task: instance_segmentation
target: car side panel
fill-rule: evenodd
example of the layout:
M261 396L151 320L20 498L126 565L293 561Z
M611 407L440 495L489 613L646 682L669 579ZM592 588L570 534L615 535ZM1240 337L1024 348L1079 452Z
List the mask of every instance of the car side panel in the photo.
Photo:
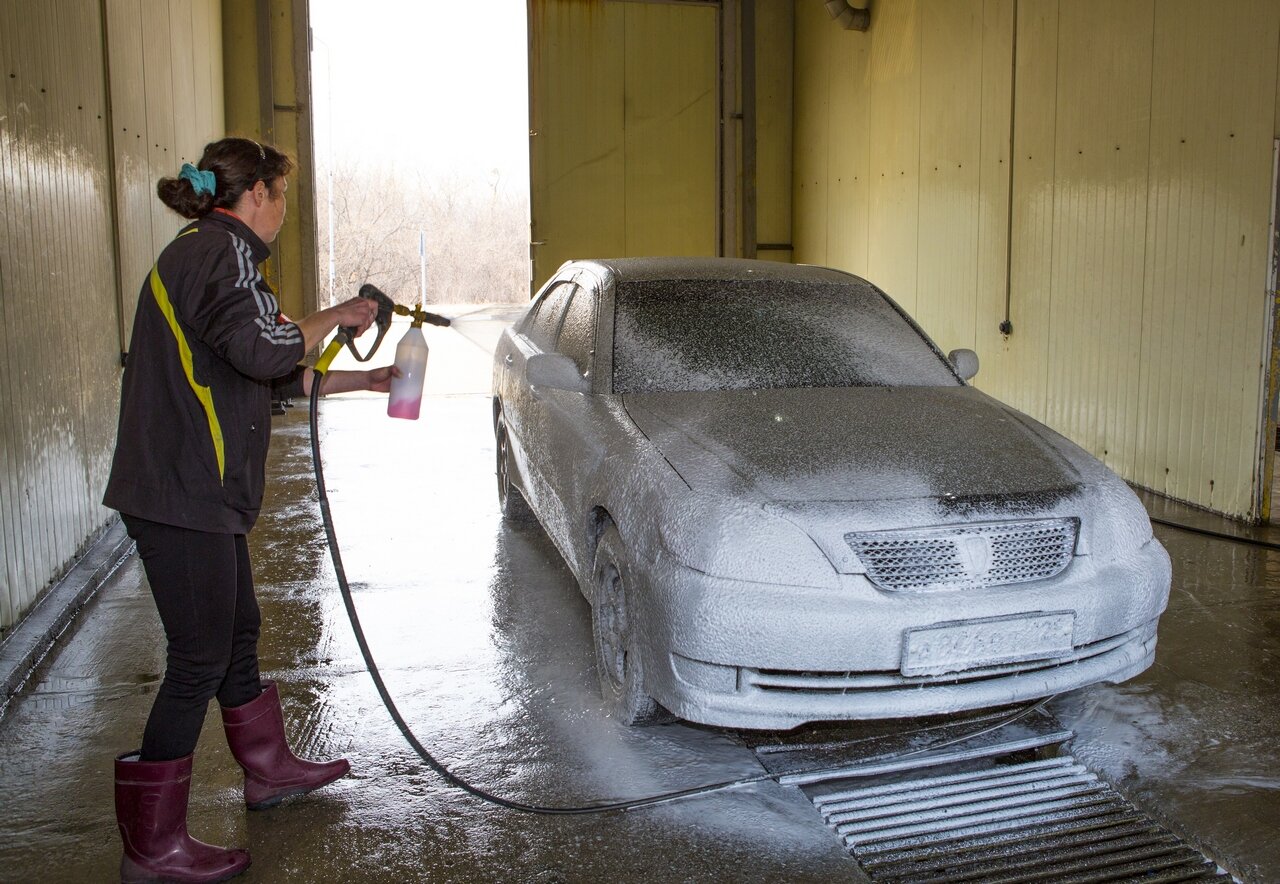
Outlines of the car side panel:
M560 506L554 491L547 483L545 458L542 451L547 432L545 407L540 400L540 392L533 389L527 381L526 370L529 357L538 352L523 335L515 334L512 338L512 361L508 370L508 380L502 406L519 480L518 484L527 501L545 525L548 512Z
M665 519L679 519L680 503L689 490L629 417L619 397L545 390L541 392L542 417L536 430L525 420L525 431L541 433L537 445L526 438L531 504L545 530L584 588L591 578L596 538L589 530L591 512L600 506L617 526L627 548L637 562L652 561L659 549L658 524Z

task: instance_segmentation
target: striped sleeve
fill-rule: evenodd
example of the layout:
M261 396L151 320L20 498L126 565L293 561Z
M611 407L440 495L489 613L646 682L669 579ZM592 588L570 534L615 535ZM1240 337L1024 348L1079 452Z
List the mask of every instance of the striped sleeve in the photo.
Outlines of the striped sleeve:
M211 255L211 265L203 288L190 293L184 311L186 319L198 337L243 374L262 381L288 375L305 354L305 344L300 328L281 314L278 301L253 261L248 244L233 234L228 234L226 242Z
M273 345L289 345L303 341L298 325L283 319L277 299L266 284L258 267L254 264L249 246L244 240L230 233L237 261L237 287L247 289L253 296L258 312L255 322L260 330L259 334L262 339Z

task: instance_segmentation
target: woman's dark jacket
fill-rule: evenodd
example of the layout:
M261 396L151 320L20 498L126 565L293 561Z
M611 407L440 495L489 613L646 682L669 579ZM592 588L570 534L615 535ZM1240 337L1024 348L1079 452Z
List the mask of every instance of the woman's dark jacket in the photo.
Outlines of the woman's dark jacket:
M157 522L208 532L246 534L258 516L263 494L273 385L283 397L301 395L302 358L306 349L300 328L281 314L276 298L257 267L269 254L268 248L248 226L230 214L216 212L186 226L162 252L140 292L122 389L117 445L103 504L121 512Z

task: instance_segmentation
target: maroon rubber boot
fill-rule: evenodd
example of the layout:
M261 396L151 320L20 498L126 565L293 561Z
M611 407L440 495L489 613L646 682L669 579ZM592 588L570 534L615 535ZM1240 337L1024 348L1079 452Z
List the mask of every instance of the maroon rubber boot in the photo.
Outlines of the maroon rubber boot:
M115 762L115 799L117 819L124 850L120 868L121 881L130 884L165 881L206 883L224 881L241 873L251 864L248 852L241 849L225 849L204 843L189 836L186 821L193 755L170 761L145 762L134 752L119 756Z
M245 773L244 792L246 804L251 811L272 807L287 797L307 793L341 778L351 769L346 759L323 762L315 762L298 758L290 749L284 734L283 719L277 687L274 683L263 681L264 690L257 698L241 706L221 708L225 732L232 754Z

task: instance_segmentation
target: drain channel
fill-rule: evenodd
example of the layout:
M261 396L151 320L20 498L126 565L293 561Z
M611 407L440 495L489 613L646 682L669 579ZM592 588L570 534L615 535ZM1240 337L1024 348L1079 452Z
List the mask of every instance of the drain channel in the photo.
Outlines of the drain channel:
M1124 881L1162 882L1235 880L1218 865L1145 814L1061 748L1073 735L1048 714L1042 713L940 751L911 754L897 762L874 761L863 752L910 744L918 735L881 735L870 748L865 739L826 744L756 746L757 757L786 784L799 786L873 883L909 884L1058 882L1065 884ZM805 770L817 751L828 764L836 753L844 754L839 770L811 776ZM946 729L959 731L974 724L967 722ZM849 752L856 743L863 762Z
M984 770L913 778L891 783L826 783L821 791L808 797L873 881L924 884L979 881L989 884L1054 881L1075 883L1113 881L1159 882L1233 880L1226 872L1140 811L1069 755L1051 759L1012 764L995 764Z

